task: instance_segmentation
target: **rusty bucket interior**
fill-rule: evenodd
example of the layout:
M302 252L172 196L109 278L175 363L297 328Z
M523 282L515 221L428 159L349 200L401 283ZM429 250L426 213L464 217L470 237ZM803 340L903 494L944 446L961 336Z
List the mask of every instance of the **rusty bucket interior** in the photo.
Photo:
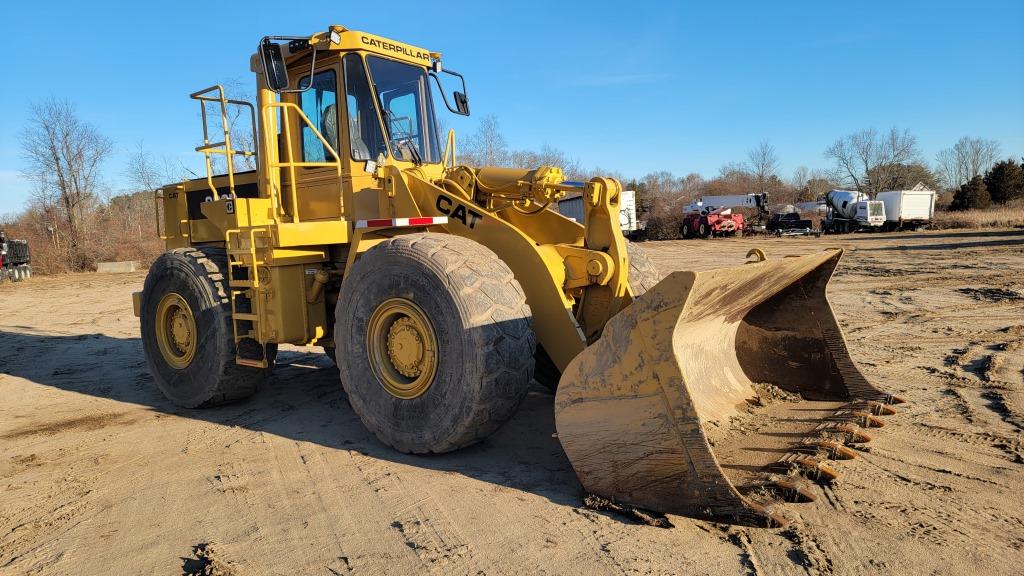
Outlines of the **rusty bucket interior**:
M850 446L870 439L869 428L883 425L879 416L894 413L890 405L903 401L871 385L850 359L846 343L826 296L826 286L841 257L841 249L812 255L756 262L732 268L672 273L608 322L600 339L576 357L563 373L556 396L556 424L560 441L586 491L625 504L658 512L721 519L739 524L778 525L787 522L776 502L814 499L813 481L829 481L839 475L827 460L856 457Z

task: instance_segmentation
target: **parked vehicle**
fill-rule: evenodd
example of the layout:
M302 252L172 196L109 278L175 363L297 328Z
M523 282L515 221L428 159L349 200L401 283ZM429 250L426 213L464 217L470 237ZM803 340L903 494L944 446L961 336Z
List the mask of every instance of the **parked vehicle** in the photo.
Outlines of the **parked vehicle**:
M13 281L19 281L32 277L30 252L28 242L24 240L8 240L2 231L0 233L0 281L9 279Z
M715 236L742 236L746 226L744 215L737 213L733 213L731 208L714 208L701 210L689 210L684 216L680 228L680 234L685 238L699 237L704 238Z
M869 199L868 195L857 191L833 190L826 194L825 198L827 206L826 215L822 222L822 233L845 233L863 230L880 230L885 222L885 206L881 201Z
M885 216L884 230L894 230L917 229L928 226L934 217L936 191L921 189L899 190L878 192L876 199L884 204Z
M813 221L809 219L802 219L800 213L794 211L785 213L776 213L772 214L766 226L766 231L777 236L788 235L820 235L820 231L814 229Z
M764 225L770 216L769 205L769 193L749 193L751 194L703 196L691 203L688 210L693 211L710 210L722 208L743 209L748 209L749 216L745 216L747 225Z

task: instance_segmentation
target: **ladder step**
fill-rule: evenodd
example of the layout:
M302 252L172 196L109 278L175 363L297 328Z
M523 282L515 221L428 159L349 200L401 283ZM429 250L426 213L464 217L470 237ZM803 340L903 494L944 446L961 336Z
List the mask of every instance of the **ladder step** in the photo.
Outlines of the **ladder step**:
M240 357L236 357L236 364L249 367L258 368L265 368L269 365L266 360L260 360L248 359Z
M256 322L258 322L259 319L257 314L247 313L241 313L235 312L232 317L236 320L246 320Z
M252 288L253 284L251 280L235 279L229 279L229 287L233 289L238 288Z

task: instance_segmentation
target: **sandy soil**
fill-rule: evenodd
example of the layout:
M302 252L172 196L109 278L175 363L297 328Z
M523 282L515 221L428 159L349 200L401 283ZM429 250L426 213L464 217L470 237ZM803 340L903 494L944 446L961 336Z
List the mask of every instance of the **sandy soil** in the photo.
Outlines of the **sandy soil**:
M874 381L911 401L890 418L861 459L836 463L844 480L819 491L816 503L786 505L796 522L788 529L738 528L673 516L674 529L659 529L582 507L578 483L553 434L552 396L536 386L518 416L482 445L440 457L412 457L385 448L365 431L346 403L333 366L314 349L288 348L281 353L274 382L246 403L211 410L181 410L167 402L150 381L129 296L142 285L143 275L76 275L0 285L0 574L178 574L203 570L224 574L344 574L348 573L531 574L1013 574L1024 564L1024 276L1024 231L915 233L821 238L678 241L646 245L663 269L705 268L739 263L750 246L763 246L772 258L840 244L851 249L832 284L831 297L861 367Z

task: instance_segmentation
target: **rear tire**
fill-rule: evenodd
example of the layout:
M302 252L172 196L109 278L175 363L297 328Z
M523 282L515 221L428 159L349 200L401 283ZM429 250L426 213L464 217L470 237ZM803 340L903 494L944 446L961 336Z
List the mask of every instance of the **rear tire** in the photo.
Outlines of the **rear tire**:
M267 345L265 351L269 366L262 369L237 365L226 273L227 259L224 249L200 247L177 249L164 253L151 266L144 285L141 312L142 341L146 359L157 385L167 398L176 404L188 408L213 406L240 400L251 395L270 378L276 351L276 344ZM186 323L189 315L193 325L180 329L184 336L169 334L158 335L161 326L178 329L174 322ZM181 313L171 320L158 319L158 315ZM174 338L194 341L194 346L177 342ZM254 347L260 346L255 341L245 340Z
M664 276L650 258L645 249L627 241L626 246L630 266L628 280L635 298L640 296L655 286ZM543 348L537 345L535 381L552 391L556 390L560 379L561 373Z
M404 453L438 453L451 451L478 442L498 429L518 408L526 394L534 371L535 340L531 312L522 289L508 266L486 247L467 239L450 235L423 233L395 237L372 248L358 260L343 281L336 311L335 338L342 384L358 417L382 442Z
M709 237L710 233L708 225L704 222L700 222L698 229L698 236L701 238L705 238Z

